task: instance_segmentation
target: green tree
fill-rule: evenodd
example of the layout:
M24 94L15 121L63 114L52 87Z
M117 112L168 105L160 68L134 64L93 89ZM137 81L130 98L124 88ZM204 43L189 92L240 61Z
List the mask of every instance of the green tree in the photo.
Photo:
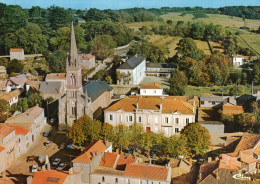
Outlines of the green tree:
M181 96L185 94L185 89L187 85L187 79L185 73L178 70L176 70L172 73L171 77L169 81L170 85L169 94L172 95L177 95Z
M25 64L21 64L23 63L19 60L13 59L15 60L10 61L8 64L6 70L7 68L7 72L10 76L11 73L21 73L23 71L24 65Z
M146 132L142 134L142 138L141 147L148 152L148 157L150 157L151 148L153 147L154 143L153 137L153 133L151 132Z
M91 53L93 53L98 59L102 59L102 60L108 57L113 54L113 48L117 47L116 46L116 43L111 36L107 35L100 35L102 36L98 36L92 41L91 42Z
M241 96L245 94L245 91L244 86L239 85L238 87L234 87L230 88L229 93L230 96Z
M208 130L200 125L199 123L190 123L183 128L181 132L181 139L185 140L186 150L187 148L188 155L192 157L196 155L203 155L208 149L210 145L210 135Z
M33 93L29 95L28 98L28 104L29 108L33 107L37 105L39 105L41 108L42 104L42 100L43 100L42 96L38 93Z
M186 152L185 143L184 139L180 138L182 137L178 135L175 135L171 136L171 137L167 139L167 152L173 157L178 157L180 155L186 155Z
M243 130L244 128L244 132L245 131L255 123L256 119L256 118L253 114L247 113L242 113L244 114L240 114L236 116L235 117L235 122L242 127Z
M72 140L73 144L79 144L80 146L85 144L83 143L85 143L89 144L94 141L100 139L101 131L101 122L97 120L92 120L89 116L85 115L84 115L74 123L73 124L69 129L67 136L68 138Z
M183 57L188 57L198 60L200 60L204 55L203 51L198 49L196 43L192 40L194 39L186 37L182 39L181 39L177 45L178 47L176 48L177 52L177 53L175 54L180 55Z
M1 112L5 113L5 112L9 111L10 107L8 102L6 100L0 99L0 112L3 113Z
M114 129L112 125L106 122L104 124L103 122L101 133L101 137L103 140L107 140L112 141L114 140L115 132L114 134Z
M22 110L22 112L25 112L29 107L27 98L22 98L21 104Z
M204 35L205 27L206 26L201 23L195 23L191 25L190 36L195 39L202 39Z
M129 143L130 145L129 138L129 130L127 126L123 124L120 124L114 127L115 136L113 141L113 145L122 152L122 150L127 149L128 149Z
M139 146L140 148L143 132L144 134L144 129L142 124L138 123L136 123L132 124L129 128L129 137L130 145L133 146L134 150L136 151Z
M67 55L65 51L61 50L57 50L53 52L52 55L50 55L47 61L49 65L50 71L55 73L66 72L66 61Z

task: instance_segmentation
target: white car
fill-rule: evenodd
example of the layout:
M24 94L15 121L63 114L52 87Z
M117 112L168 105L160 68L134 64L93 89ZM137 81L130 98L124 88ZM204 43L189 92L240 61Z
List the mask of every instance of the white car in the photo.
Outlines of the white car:
M60 163L61 159L57 158L55 158L55 159L52 164L52 165L56 166Z
M61 163L57 169L57 170L61 170L60 171L64 169L67 165L65 163Z
M37 170L38 166L36 165L32 165L31 170L32 174L33 172L37 172Z

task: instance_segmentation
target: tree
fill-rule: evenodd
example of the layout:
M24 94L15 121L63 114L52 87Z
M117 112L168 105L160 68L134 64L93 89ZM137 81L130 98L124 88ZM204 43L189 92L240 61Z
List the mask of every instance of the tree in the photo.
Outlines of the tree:
M202 39L204 35L205 27L206 26L200 23L195 23L191 25L190 36L195 39Z
M245 90L243 86L239 85L238 87L234 87L230 88L229 93L230 96L241 96L245 94Z
M169 81L170 85L169 94L172 95L177 95L181 96L185 94L185 89L187 85L187 79L185 73L178 70L176 70L172 73L171 77Z
M176 48L177 52L177 53L175 54L180 55L183 57L188 57L193 58L197 60L200 60L203 56L204 55L203 51L198 49L196 43L192 40L194 39L186 37L182 39L181 39L177 45L178 47Z
M144 132L144 129L142 124L138 123L136 123L132 124L129 128L129 135L130 145L133 146L133 147L136 152L137 148L141 145L142 136Z
M130 143L129 140L129 131L127 126L123 124L120 124L114 127L115 136L113 141L113 145L120 150L121 153L123 149L128 149L129 143Z
M69 27L63 27L61 28L60 28L55 32L54 37L50 38L50 45L52 50L60 50L69 51L70 47L71 33L71 28ZM86 42L84 36L85 38L85 33L84 29L78 26L75 26L74 28L75 32L75 36L77 45L77 48L80 50L86 50Z
M66 59L67 55L65 51L61 50L57 50L53 52L52 55L50 55L47 61L49 65L50 70L55 73L66 72Z
M111 76L106 76L105 79L106 83L111 84L112 84L113 80L112 80Z
M24 65L25 64L21 64L23 63L19 60L13 59L15 60L10 61L8 64L6 70L7 68L7 72L10 76L11 73L21 73L23 71Z
M101 133L101 137L104 141L105 140L113 141L115 135L113 126L110 124L106 122L104 124L103 122Z
M10 106L9 105L9 104L6 100L2 99L0 99L0 112L3 113L1 112L5 113L5 112L9 111Z
M255 124L256 118L253 114L247 113L242 113L244 114L240 114L236 116L235 117L235 122L239 125L245 130L249 129L247 128L253 125L254 122Z
M173 23L173 21L171 20L167 20L167 22L166 23L170 25L174 24Z
M200 125L199 123L190 123L183 128L181 132L181 139L185 140L185 143L187 151L189 156L202 155L207 151L210 145L210 135L208 130Z
M185 141L182 138L181 140L181 136L177 135L175 135L171 136L171 137L167 139L167 152L173 157L178 157L180 155L186 155Z
M41 95L38 93L33 93L29 95L28 98L28 104L29 108L33 107L37 105L39 105L41 108L42 104L42 100L43 100Z
M101 122L97 120L92 120L89 116L85 115L84 115L74 123L73 124L69 129L67 136L68 138L72 140L73 144L79 144L80 146L84 144L85 143L89 144L94 141L100 139L101 131Z
M150 157L150 153L151 149L153 146L154 145L153 134L152 132L146 132L142 134L142 140L141 144L142 148L146 150L148 153L148 157Z
M93 53L98 59L102 59L102 60L108 57L113 54L113 48L117 47L116 46L116 43L111 36L107 35L100 35L102 36L98 36L92 41L91 42L91 53Z

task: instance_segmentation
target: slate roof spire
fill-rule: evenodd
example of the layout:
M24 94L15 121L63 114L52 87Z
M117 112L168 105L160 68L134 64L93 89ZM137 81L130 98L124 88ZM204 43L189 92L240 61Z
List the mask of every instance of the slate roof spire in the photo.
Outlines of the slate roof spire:
M68 59L67 65L70 67L78 67L79 65L77 48L75 35L73 23L72 21L71 30L71 41L69 54Z

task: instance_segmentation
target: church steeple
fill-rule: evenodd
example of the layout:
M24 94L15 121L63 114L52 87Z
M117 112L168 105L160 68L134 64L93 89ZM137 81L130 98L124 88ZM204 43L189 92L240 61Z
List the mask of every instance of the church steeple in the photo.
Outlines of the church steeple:
M75 35L74 30L73 22L72 21L71 30L71 41L69 55L67 61L67 67L79 67L79 62L77 48Z

